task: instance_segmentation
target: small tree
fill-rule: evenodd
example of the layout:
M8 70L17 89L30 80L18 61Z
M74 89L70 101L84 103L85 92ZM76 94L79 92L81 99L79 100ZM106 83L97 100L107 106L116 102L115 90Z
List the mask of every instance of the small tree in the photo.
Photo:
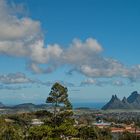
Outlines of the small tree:
M0 130L1 128L0 135L0 140L20 140L18 139L22 140L25 139L23 137L23 133L20 127L20 126L12 124L6 123L2 126L0 126L1 127Z
M44 125L40 126L36 126L30 127L29 132L29 134L28 139L31 140L47 140L51 137L52 133L52 128L48 126Z
M59 122L56 122L59 117L59 121L60 121L61 118L61 122L63 120L70 115L71 115L72 111L70 110L72 110L72 106L68 98L68 93L67 95L68 89L60 84L60 83L57 82L52 86L51 91L49 94L49 96L46 100L46 103L52 104L51 105L53 109L53 119L54 119L53 121L55 126L61 123Z

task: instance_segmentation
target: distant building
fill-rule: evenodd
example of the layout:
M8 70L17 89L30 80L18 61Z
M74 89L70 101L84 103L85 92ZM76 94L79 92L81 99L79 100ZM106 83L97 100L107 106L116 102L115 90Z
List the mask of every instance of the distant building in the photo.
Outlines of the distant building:
M5 122L10 123L14 123L15 121L11 119L5 119Z
M112 124L110 123L104 123L103 121L101 122L93 123L94 126L96 126L101 129L108 127Z
M34 125L35 125L39 126L44 124L45 123L38 119L32 119L32 120L31 124Z
M97 127L102 129L103 128L109 127L111 124L112 123L105 122L107 123L103 122L102 115L103 114L96 114L96 123L92 123L92 125L97 126Z

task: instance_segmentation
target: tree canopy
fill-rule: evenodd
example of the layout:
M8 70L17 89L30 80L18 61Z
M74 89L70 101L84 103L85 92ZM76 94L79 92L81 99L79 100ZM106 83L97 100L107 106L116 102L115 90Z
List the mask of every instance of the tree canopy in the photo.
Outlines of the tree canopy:
M49 92L49 97L47 97L46 102L46 103L51 104L53 111L53 118L52 116L54 126L59 125L67 118L73 114L72 111L72 105L69 100L68 97L68 89L59 83L57 81L52 87L50 93Z
M52 107L60 107L66 109L72 109L72 105L69 100L68 97L68 93L67 95L68 90L67 88L60 84L61 83L56 82L52 87L50 93L49 92L49 97L47 98L46 103L50 103L54 106Z

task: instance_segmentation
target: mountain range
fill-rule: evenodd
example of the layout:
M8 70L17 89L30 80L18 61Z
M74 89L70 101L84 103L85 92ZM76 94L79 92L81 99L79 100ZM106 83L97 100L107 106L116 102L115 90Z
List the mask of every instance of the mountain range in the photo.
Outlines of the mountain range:
M0 114L14 114L12 113L16 114L14 113L27 112L31 112L41 110L45 110L49 109L49 106L46 104L40 104L38 105L30 103L26 103L20 104L13 106L7 106L0 102Z
M137 91L133 91L135 92L132 92L130 96L128 98L124 97L121 101L117 96L118 95L112 95L112 97L110 101L102 107L103 110L116 109L140 109L140 95Z

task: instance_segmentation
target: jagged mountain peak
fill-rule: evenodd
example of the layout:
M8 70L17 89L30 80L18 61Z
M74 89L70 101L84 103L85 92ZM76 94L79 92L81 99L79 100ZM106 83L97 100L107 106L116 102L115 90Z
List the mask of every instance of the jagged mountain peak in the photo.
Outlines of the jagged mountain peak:
M130 94L132 95L139 95L137 91L135 91Z
M137 91L135 91L131 93L131 94L127 99L128 102L131 103L136 102L134 101L140 100L140 93L139 95Z
M102 109L106 110L109 109L140 109L140 95L137 91L133 91L135 92L132 92L130 96L128 98L124 97L121 101L117 96L118 95L112 95L112 97L110 101L104 106L103 107Z
M123 106L123 104L119 98L118 99L117 95L112 95L112 97L110 101L104 106L103 107L102 109L106 110L107 109L113 109L118 108Z
M114 96L113 94L111 100L119 100L119 99L116 94Z
M123 97L122 102L124 103L128 102L126 97Z

